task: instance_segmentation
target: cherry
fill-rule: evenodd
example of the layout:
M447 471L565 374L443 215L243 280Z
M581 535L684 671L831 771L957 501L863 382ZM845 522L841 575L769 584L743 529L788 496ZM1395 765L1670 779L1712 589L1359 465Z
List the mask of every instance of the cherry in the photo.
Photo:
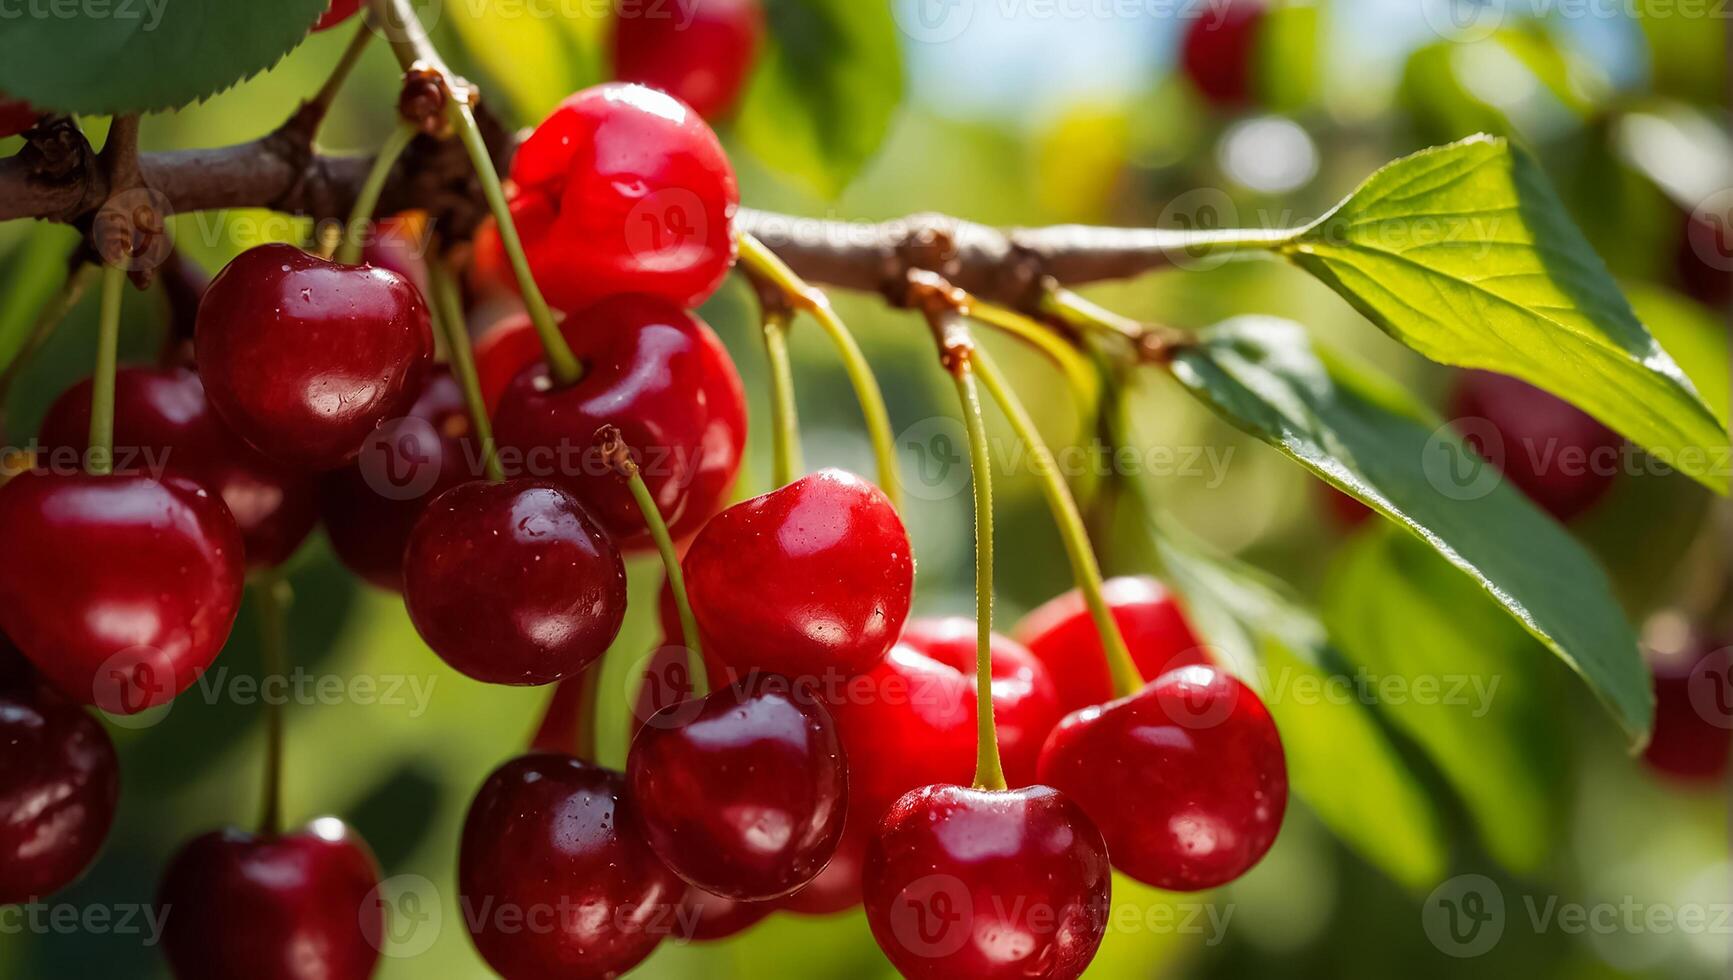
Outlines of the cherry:
M193 481L222 499L241 530L248 566L269 569L286 561L305 539L316 521L315 483L310 476L267 457L243 443L211 409L198 374L181 367L155 369L129 366L117 370L115 385L114 465L117 470L152 471L160 468ZM40 435L41 448L58 467L57 453L75 454L79 461L87 451L92 383L88 378L65 391L48 410Z
M991 636L992 695L995 725L1004 774L1012 787L1034 783L1039 752L1048 735L1066 713L1060 709L1054 684L1045 666L1024 646L995 632ZM973 679L977 652L977 622L966 617L911 620L905 628L901 643L957 670L966 680ZM970 687L969 710L974 711L974 688Z
M19 670L14 653L0 640L8 665L6 682L0 685L0 906L46 897L71 883L89 866L107 836L118 803L119 775L116 753L106 730L88 712L34 681L27 670Z
M1695 209L1684 217L1674 261L1677 279L1686 293L1700 302L1724 310L1733 299L1733 274L1729 270L1729 264L1733 259L1733 242L1730 242L1723 215Z
M1079 807L1060 792L1045 786L998 792L955 785L936 785L919 788L900 799L885 815L867 851L864 879L866 913L874 938L901 975L912 980L968 978L1077 978L1084 973L1105 935L1110 904L1111 874L1103 836Z
M433 342L427 306L409 280L387 270L330 263L289 245L267 243L237 256L211 283L200 306L195 340L198 362L210 402L235 432L267 455L308 469L331 469L353 458L377 425L406 411L432 361Z
M1052 733L1040 757L1039 778L1073 798L1095 822L1107 840L1114 867L1139 881L1167 890L1194 891L1218 886L1241 876L1268 851L1280 828L1287 802L1288 784L1283 750L1277 729L1262 701L1237 679L1208 666L1187 666L1163 675L1131 696L1071 713Z
M556 976L614 977L641 962L677 925L675 916L687 886L658 860L641 833L622 775L562 755L538 754L510 760L488 777L471 806L464 826L459 858L459 896L474 943L487 963L507 980L534 980Z
M313 26L312 31L317 32L323 31L338 25L358 12L362 6L363 0L332 0L325 12Z
M37 110L22 100L11 100L0 98L0 139L18 136L35 126L42 115Z
M1696 633L1681 632L1664 644L1650 643L1648 649L1656 699L1655 724L1643 759L1656 772L1686 782L1709 783L1718 781L1727 770L1733 739L1733 647Z
M426 250L426 232L427 220L425 212L413 211L381 218L375 225L363 248L362 260L365 264L391 271L411 282L424 298L429 292Z
M243 580L242 540L234 521L219 499L186 479L169 476L160 481L137 475L61 475L29 470L0 486L0 536L11 553L30 560L0 562L0 628L63 695L114 713L132 714L164 703L189 686L216 657L229 635L240 603Z
M1061 712L1071 712L1113 698L1113 685L1100 638L1081 592L1074 589L1038 607L1019 622L1011 634L1045 665L1057 689ZM1150 680L1178 667L1210 663L1208 650L1193 633L1176 599L1159 581L1148 577L1121 577L1104 582L1104 596L1142 677Z
M862 902L861 878L867 843L878 820L866 817L867 808L851 803L851 810L838 848L828 865L811 883L775 905L795 914L809 916L829 916L847 911Z
M913 583L913 559L906 527L883 492L859 476L829 468L727 509L711 520L695 538L683 563L695 616L715 662L742 674L757 670L798 678L837 678L864 674L880 662L900 633L910 606Z
M480 477L482 455L474 437L459 384L446 367L438 365L424 380L419 395L403 417L386 422L370 436L360 457L344 467L324 475L319 484L318 507L336 555L349 570L380 589L403 591L403 558L413 527L430 502L454 486Z
M666 708L692 699L696 692L690 650L686 644L671 587L665 581L659 595L658 620L662 630L663 644L652 651L644 666L643 676L634 705L630 736L636 736L638 727ZM706 649L704 656L709 690L715 691L729 685L730 680L725 671L714 666Z
M742 933L764 919L776 909L776 904L767 902L741 902L708 893L698 888L689 888L681 901L679 913L680 934L684 940L691 942L714 942Z
M1245 105L1253 99L1259 30L1266 12L1263 0L1232 0L1226 5L1192 21L1185 32L1182 44L1181 61L1187 75L1207 101L1229 109Z
M542 358L544 351L529 315L521 312L506 316L490 327L474 343L474 357L483 400L491 414L496 411L500 400L519 373ZM561 323L561 332L569 343L574 342L573 320L567 319Z
M667 92L686 103L707 119L721 118L735 105L746 84L765 29L763 11L759 0L679 0L666 9L630 11L622 7L614 21L613 56L615 75L622 81L639 83Z
M784 897L812 880L832 857L843 832L847 799L847 772L835 724L822 705L791 690L788 682L757 675L695 701L668 707L639 728L630 750L626 776L650 845L667 866L691 884L713 894L738 901L764 901Z
M263 980L365 980L373 974L384 933L386 913L375 892L379 884L379 868L369 848L341 820L326 816L291 834L265 836L230 828L203 835L189 842L172 860L159 887L158 905L165 918L162 942L176 980L229 980L241 976Z
M1461 372L1449 403L1454 426L1480 455L1493 464L1534 502L1563 522L1588 510L1609 491L1617 473L1624 440L1618 434L1571 404L1515 378L1486 371Z
M736 257L731 225L740 201L734 172L715 134L697 113L668 95L643 86L613 83L584 89L567 98L521 143L509 171L516 190L510 207L536 282L550 304L569 313L619 293L654 294L680 307L696 307L716 291Z
M1330 485L1321 483L1325 499L1325 508L1333 522L1344 530L1352 530L1361 526L1367 521L1375 516L1376 512L1356 498Z
M650 547L653 542L627 484L602 459L593 437L604 424L617 427L636 458L645 482L676 538L694 532L719 509L732 489L745 443L746 411L743 387L725 348L711 330L695 316L650 296L617 296L572 316L564 330L587 371L574 385L556 385L542 363L520 371L501 397L494 422L504 464L529 476L552 478L577 496L610 534L626 549Z
M404 598L411 619L423 639L448 664L473 679L491 683L536 686L573 676L602 656L622 626L627 599L624 566L618 551L573 497L557 488L525 479L499 483L475 482L458 485L431 502L411 533L404 557Z

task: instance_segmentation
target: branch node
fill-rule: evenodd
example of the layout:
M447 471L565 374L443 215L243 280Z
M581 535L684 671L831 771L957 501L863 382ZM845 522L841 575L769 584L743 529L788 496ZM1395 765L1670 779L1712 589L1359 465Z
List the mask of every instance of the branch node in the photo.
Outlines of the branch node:
M604 425L596 431L594 438L604 463L620 475L629 480L638 473L638 466L632 457L630 448L626 443L620 430L615 425Z
M452 133L452 127L445 114L446 103L454 94L451 82L441 72L424 62L418 62L405 72L398 102L398 111L401 117L416 126L422 133L441 139L448 138Z

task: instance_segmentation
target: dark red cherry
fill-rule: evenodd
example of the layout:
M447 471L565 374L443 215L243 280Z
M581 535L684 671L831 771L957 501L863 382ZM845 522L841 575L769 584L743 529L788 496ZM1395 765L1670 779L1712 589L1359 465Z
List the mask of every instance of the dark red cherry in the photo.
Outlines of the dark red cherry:
M720 509L731 491L745 443L746 411L743 387L729 355L715 334L697 317L651 296L617 296L572 316L563 329L586 373L573 385L554 384L542 363L521 371L502 395L493 424L507 471L559 483L576 495L625 549L653 547L642 514L625 481L606 464L594 442L597 430L609 424L618 428L637 461L644 480L676 538L693 533Z
M834 722L823 706L779 678L755 676L691 702L670 706L645 722L632 742L627 765L628 785L652 848L668 867L691 884L713 894L740 901L766 901L783 897L811 881L833 856L843 831L847 800L847 771Z
M1096 627L1080 591L1075 589L1052 599L1023 617L1011 634L1045 665L1055 685L1062 713L1109 701L1114 696L1111 676ZM1193 633L1176 599L1159 581L1148 577L1121 577L1104 582L1104 596L1137 666L1147 681L1178 667L1210 663L1209 651Z
M674 98L645 86L615 83L584 89L567 98L523 141L513 159L510 173L515 190L510 208L537 283L548 302L570 314L616 294L654 294L683 309L697 307L720 286L735 258L732 222L740 201L733 168L713 131L696 112Z
M35 126L41 115L37 110L24 101L0 98L0 139L17 136Z
M1285 812L1288 790L1284 753L1277 729L1262 701L1238 680L1209 666L1188 666L1163 675L1131 696L1071 713L1053 733L1042 751L1039 779L1067 794L1089 814L1106 838L1114 867L1140 881L1171 891L1196 891L1231 882L1256 864L1275 841Z
M206 834L191 841L172 860L159 887L158 908L164 917L163 946L176 980L232 980L241 976L261 980L365 980L372 976L385 932L385 910L378 897L379 869L370 849L341 820L326 816L291 834L263 836L231 828Z
M265 454L305 469L330 469L354 457L375 426L408 410L432 361L433 341L427 307L413 284L396 273L367 266L340 266L283 243L254 247L234 259L211 283L200 306L195 340L198 364L211 404L235 432Z
M758 670L796 678L844 678L872 671L899 636L909 610L913 584L913 559L906 527L883 492L861 477L829 468L764 495L730 507L711 520L695 538L682 564L698 625L716 662L740 674Z
M564 755L528 755L505 763L486 780L468 812L459 855L459 899L475 945L489 965L507 980L541 980L548 977L614 977L637 965L678 928L677 914L687 886L658 860L643 837L621 775Z
M474 436L459 384L445 366L437 366L425 379L418 397L405 415L388 421L369 436L357 460L323 476L318 487L319 510L334 550L347 569L379 588L402 592L403 558L410 534L427 505L448 489L483 476L480 448Z
M1569 403L1515 378L1486 371L1465 371L1460 374L1449 404L1454 425L1465 441L1543 509L1565 522L1589 509L1607 493L1620 470L1624 441L1618 434Z
M794 914L808 916L829 916L848 911L862 902L861 877L867 843L876 825L876 820L865 817L866 807L852 805L842 838L835 854L824 870L809 884L784 900L773 904Z
M1182 41L1181 62L1186 74L1206 100L1221 107L1234 108L1249 104L1255 96L1257 50L1259 33L1266 12L1263 0L1231 0L1222 6L1212 5L1188 24Z
M1060 708L1053 681L1045 667L1026 647L995 632L991 636L992 689L995 726L1004 774L1011 787L1033 784L1039 752L1048 735L1066 713ZM955 669L967 679L973 678L977 653L977 622L966 617L912 619L904 629L901 643ZM970 686L969 710L974 709L974 688Z
M1733 235L1727 225L1727 214L1698 208L1685 216L1675 256L1676 276L1686 293L1700 302L1724 310L1733 299Z
M885 816L868 848L864 876L865 908L875 940L902 976L914 980L1023 980L1030 977L1073 979L1082 975L1104 938L1110 905L1111 875L1103 837L1082 810L1062 793L1045 786L998 792L952 785L919 788L899 800Z
M696 688L691 652L685 644L683 631L671 588L664 582L659 594L658 618L663 638L662 645L652 650L645 662L642 679L635 702L629 735L636 735L638 727L662 710L693 698ZM727 686L730 680L722 669L715 667L707 651L704 656L709 690L714 691Z
M115 382L114 467L117 472L181 475L220 497L241 529L247 563L251 568L271 568L289 559L316 523L314 477L260 454L235 435L210 407L199 375L179 366L159 369L129 366L118 369ZM88 378L65 391L48 410L39 436L42 449L53 468L77 468L87 448L92 386Z
M1657 643L1652 632L1646 636L1656 698L1655 721L1650 742L1644 752L1644 761L1657 772L1682 781L1708 784L1719 781L1726 772L1733 743L1733 644L1725 644L1688 630L1679 630Z
M1325 499L1325 508L1333 522L1344 530L1351 530L1359 527L1374 516L1376 512L1356 498L1327 484L1320 483Z
M475 680L499 684L539 686L573 676L601 657L621 628L627 601L624 567L618 551L574 498L562 490L526 479L500 483L470 482L451 489L430 503L411 534L404 558L404 596L410 618L423 639L446 663Z
M324 31L341 23L357 13L361 7L364 0L332 0L325 12L314 25L312 29L315 32Z
M374 226L366 238L362 253L362 260L365 264L391 271L410 281L424 298L430 293L427 266L427 218L424 211L410 211L382 218Z
M759 0L678 0L659 10L621 8L615 18L612 42L615 75L620 81L644 84L677 97L707 119L721 118L735 105L749 77L764 31L764 16Z
M70 698L122 715L163 704L192 684L217 655L227 639L239 607L244 575L241 534L221 500L190 481L172 476L159 481L140 475L61 475L31 470L0 486L0 535L10 554L29 559L0 562L0 627L49 682Z
M76 879L92 862L107 836L118 803L119 771L114 746L102 725L82 708L41 685L14 664L7 672L13 675L0 689L0 905L20 903L50 896Z
M689 942L714 942L742 933L764 919L778 907L774 902L741 902L708 893L699 888L689 888L681 902L679 912L680 938Z
M519 373L542 358L544 350L531 320L527 314L521 312L506 316L483 332L475 341L474 356L483 400L491 414L496 410L500 400ZM569 343L575 342L574 319L568 318L561 323L561 332Z

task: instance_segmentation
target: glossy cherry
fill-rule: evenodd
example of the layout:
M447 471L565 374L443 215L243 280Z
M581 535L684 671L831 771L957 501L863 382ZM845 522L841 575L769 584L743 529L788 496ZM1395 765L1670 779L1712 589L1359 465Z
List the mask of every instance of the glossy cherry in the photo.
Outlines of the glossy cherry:
M1733 739L1733 646L1693 632L1683 631L1664 644L1648 643L1648 651L1656 698L1655 723L1643 759L1653 770L1680 781L1709 784L1720 780L1727 770Z
M867 844L877 821L865 816L867 808L852 803L842 839L835 854L824 870L809 884L785 899L771 904L795 914L806 916L830 916L845 912L859 905L862 900L861 878Z
M1080 591L1074 589L1053 599L1023 617L1011 634L1045 665L1055 685L1062 713L1111 700L1114 694L1111 676L1096 627ZM1103 594L1142 676L1148 680L1179 667L1210 662L1208 650L1193 633L1176 599L1162 583L1150 577L1124 577L1107 580Z
M615 75L620 81L640 83L671 94L708 119L721 118L735 105L747 82L765 30L761 0L678 0L661 8L620 9L614 21L612 44Z
M689 942L714 942L742 933L764 919L778 908L775 902L741 902L708 893L699 888L689 888L680 903L679 918L679 938Z
M335 553L347 568L376 587L400 592L403 587L403 558L412 530L429 503L451 487L483 477L482 460L458 383L446 367L438 366L427 376L416 400L405 415L387 422L369 436L358 459L321 477L318 494L319 511Z
M827 469L725 510L709 522L695 538L683 562L691 602L709 654L720 664L741 674L757 670L806 679L846 678L871 671L899 636L909 611L913 585L913 556L904 524L883 492L864 479L841 470Z
M247 564L253 568L275 567L290 558L316 523L315 481L310 475L261 454L236 436L210 407L199 375L183 367L153 368L128 366L117 370L115 385L114 466L117 472L170 473L186 477L221 498L241 530ZM89 378L66 390L49 409L38 439L52 466L75 468L87 451L92 387Z
M1725 309L1733 297L1733 238L1727 227L1727 215L1695 209L1684 217L1674 260L1677 279L1688 295L1718 310Z
M473 679L496 684L544 685L575 675L603 655L622 625L627 597L623 562L617 549L572 496L557 488L525 479L498 483L473 481L454 488L430 503L411 534L404 558L404 596L410 618L425 642L450 665Z
M475 340L474 355L482 397L491 415L497 408L499 402L519 373L542 358L544 351L532 322L527 314L521 312L506 316L491 326ZM569 343L573 342L575 321L568 318L561 323L561 331Z
M0 98L0 139L21 135L35 125L42 115L25 101Z
M1207 101L1227 109L1249 104L1255 96L1257 50L1259 31L1266 14L1264 0L1231 0L1223 6L1212 6L1189 23L1182 40L1181 63L1186 74Z
M562 755L540 754L512 759L489 776L471 806L464 827L459 857L459 897L473 941L487 963L506 980L536 980L559 976L614 977L638 964L678 928L677 914L687 886L658 860L644 837L621 775Z
M424 212L413 211L385 217L376 222L364 243L361 260L366 264L391 271L410 281L425 298L430 293L427 266L427 219Z
M1234 880L1256 864L1274 842L1285 814L1288 790L1284 753L1276 727L1262 701L1238 680L1209 666L1188 666L1163 675L1131 696L1071 713L1055 730L1041 753L1039 779L1067 794L1093 819L1107 841L1114 867L1142 882L1173 891L1203 890Z
M515 190L510 207L536 282L550 304L572 313L618 293L654 294L680 307L696 307L717 290L736 255L731 226L740 201L734 173L718 139L698 113L669 95L640 85L608 84L585 89L567 98L523 141L513 159L510 174Z
M1048 735L1066 713L1060 707L1053 681L1045 667L1025 646L995 632L991 636L991 664L994 719L1003 770L1009 784L1014 787L1034 783L1039 752ZM977 650L977 624L967 617L912 619L904 629L901 643L959 671L965 680L973 680ZM976 696L970 687L969 707L973 711Z
M104 727L82 708L35 681L28 671L19 671L9 648L4 651L10 676L0 686L0 906L47 897L72 882L91 864L109 832L118 802L119 772L115 749Z
M165 917L162 942L176 980L232 980L238 976L268 980L365 980L374 972L384 935L385 910L378 897L379 869L369 847L340 820L326 816L291 834L266 836L230 828L195 838L176 855L165 873L158 892L158 908Z
M0 486L0 536L11 553L29 559L0 563L0 627L50 683L70 698L124 715L165 703L192 684L217 655L228 638L240 604L244 572L240 531L219 498L181 477L61 475L31 470Z
M1454 424L1465 440L1536 503L1563 522L1588 510L1609 491L1619 471L1624 441L1617 433L1567 402L1515 378L1486 371L1465 371L1460 374L1449 405Z
M1111 875L1104 839L1081 809L1063 794L1046 786L998 792L952 785L919 788L899 800L884 817L867 851L864 880L866 914L875 939L900 974L910 980L1072 978L1082 976L1105 935L1110 905Z
M311 29L315 32L324 31L341 23L357 13L361 7L364 0L331 0L331 3Z
M396 273L367 266L340 266L285 244L266 244L244 251L213 279L200 306L195 342L199 369L211 404L235 432L266 455L307 469L330 469L353 458L375 426L408 410L432 361L433 340L427 307L414 285Z
M627 764L627 781L651 846L667 866L692 885L738 902L780 899L811 881L831 860L843 832L847 800L847 770L835 724L824 707L780 678L755 676L691 702L670 706L644 722L633 741Z
M712 331L695 316L651 296L617 296L572 316L564 329L586 372L574 385L554 384L543 363L520 371L501 398L493 423L507 472L555 481L574 493L623 548L647 548L653 544L630 488L602 459L595 443L596 431L607 424L618 428L638 463L645 482L676 538L692 533L720 509L731 490L745 444L746 411L743 387L726 350Z

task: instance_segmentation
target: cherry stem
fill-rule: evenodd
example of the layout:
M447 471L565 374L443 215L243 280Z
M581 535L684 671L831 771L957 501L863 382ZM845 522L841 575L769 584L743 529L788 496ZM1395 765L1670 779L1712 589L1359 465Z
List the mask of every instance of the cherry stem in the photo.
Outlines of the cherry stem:
M450 367L461 388L468 416L482 453L485 477L492 482L502 482L504 477L480 384L460 296L455 280L438 258L432 258L426 265L436 320L444 335Z
M363 18L351 40L314 98L303 106L303 112L312 113L308 125L309 135L315 129L334 103L339 92L361 57L373 35L373 27Z
M790 322L787 310L769 310L764 316L763 333L771 374L772 387L771 410L773 426L773 459L772 482L777 487L785 486L795 480L803 468L795 390L787 339Z
M1087 358L1046 324L1005 307L971 298L966 312L970 318L1021 340L1043 353L1064 373L1074 392L1084 404L1093 406L1100 397L1100 377Z
M262 684L285 675L287 662L287 608L291 599L289 586L276 571L260 574L253 584L261 623ZM274 697L263 700L266 731L266 751L261 800L260 830L267 836L275 836L281 829L281 788L285 745L283 707Z
M376 156L360 188L346 224L344 237L335 257L337 262L349 265L358 264L362 258L366 231L370 226L381 194L391 172L400 156L420 131L418 126L408 121L401 121L392 130Z
M600 729L600 696L604 659L586 668L576 677L563 682L579 685L577 699L580 706L577 729L573 736L573 750L576 757L590 763L598 762L598 753Z
M94 370L86 468L92 475L109 475L112 471L113 459L114 412L118 341L122 300L127 272L122 265L112 264L104 267L100 299L99 334Z
M81 264L67 276L57 292L39 311L24 340L0 375L0 423L4 422L4 403L13 385L32 359L67 316L80 302L101 269L95 264Z
M836 313L825 293L807 284L778 256L752 235L742 231L736 233L740 260L748 274L779 289L790 304L811 314L826 332L837 350L861 408L876 458L880 487L899 513L904 505L897 469L895 438L883 394L870 365L852 334Z
M693 657L698 673L703 674L701 642L695 617L691 608L680 562L671 535L655 501L643 480L638 466L618 429L608 424L597 431L596 440L605 461L626 480L660 554L669 586L674 596L686 646Z
M1041 312L1080 331L1119 338L1130 343L1138 353L1139 359L1148 362L1165 362L1170 360L1175 349L1191 343L1194 338L1189 332L1172 327L1141 322L1100 306L1067 289L1055 287L1047 290L1040 300Z

